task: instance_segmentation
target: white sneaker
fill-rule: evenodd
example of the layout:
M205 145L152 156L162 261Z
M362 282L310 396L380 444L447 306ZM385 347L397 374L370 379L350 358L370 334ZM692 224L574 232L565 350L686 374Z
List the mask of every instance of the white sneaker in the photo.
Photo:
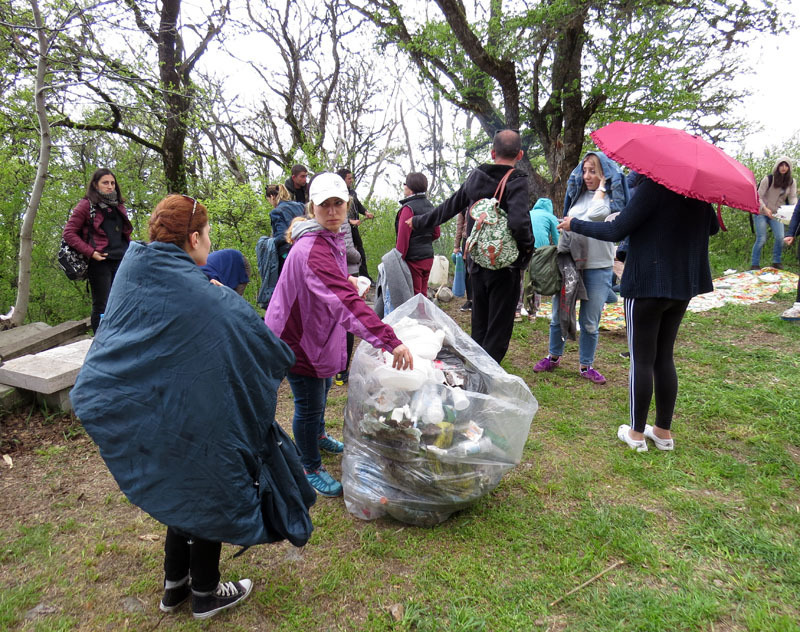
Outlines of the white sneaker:
M800 319L800 302L796 302L792 307L786 310L782 313L781 318L786 319Z
M645 440L634 440L629 435L630 425L626 424L619 425L617 436L620 440L624 442L633 450L637 452L644 452L649 451Z
M664 451L672 451L674 448L674 439L662 439L654 434L653 426L646 424L643 434L648 439L652 441L657 449Z

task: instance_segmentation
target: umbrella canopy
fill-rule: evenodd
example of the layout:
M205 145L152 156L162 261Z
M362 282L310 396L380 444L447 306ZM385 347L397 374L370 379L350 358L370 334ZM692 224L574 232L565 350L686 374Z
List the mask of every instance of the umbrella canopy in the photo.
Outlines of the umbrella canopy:
M711 203L721 204L759 214L759 201L755 178L750 170L715 146L697 136L691 135L681 130L659 126L617 121L591 133L591 138L606 155L657 182L676 193Z

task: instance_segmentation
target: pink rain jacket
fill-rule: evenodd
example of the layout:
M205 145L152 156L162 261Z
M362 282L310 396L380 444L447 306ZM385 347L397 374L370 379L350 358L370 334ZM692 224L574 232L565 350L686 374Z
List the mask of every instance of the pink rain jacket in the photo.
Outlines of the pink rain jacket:
M321 378L331 377L346 369L346 330L374 346L390 352L401 344L391 327L383 323L358 294L347 278L345 235L325 230L316 221L310 220L296 225L293 231L293 244L285 263L265 316L266 325L292 349L296 357L296 364L289 370L294 373Z

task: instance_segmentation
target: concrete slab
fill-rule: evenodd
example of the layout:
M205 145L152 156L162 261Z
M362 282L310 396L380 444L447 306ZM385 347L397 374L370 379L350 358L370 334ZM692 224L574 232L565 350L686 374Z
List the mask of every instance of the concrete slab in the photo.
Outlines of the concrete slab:
M59 410L64 412L68 412L72 410L72 405L69 395L71 391L71 386L70 388L66 388L50 394L36 393L35 397L38 404L50 411Z
M18 389L11 386L0 384L0 413L12 410L22 404L29 402L32 394L30 392Z
M34 323L0 332L0 360L5 361L20 357L37 353L73 341L77 336L85 334L90 326L90 318L79 321L67 321L52 327L42 323Z
M0 331L0 351L4 346L18 343L29 338L35 337L41 333L51 328L50 326L42 322L29 323L29 324Z
M32 355L28 355L5 362L0 368L0 383L40 393L51 394L63 389L67 389L73 385L93 340L87 339L63 346L54 348Z

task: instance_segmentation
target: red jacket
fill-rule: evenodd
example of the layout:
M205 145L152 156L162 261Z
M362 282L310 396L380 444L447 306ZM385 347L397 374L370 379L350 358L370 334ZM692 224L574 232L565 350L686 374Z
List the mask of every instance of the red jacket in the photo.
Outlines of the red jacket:
M90 259L94 251L104 252L108 245L108 239L101 227L104 219L102 212L95 213L91 239L94 245L89 244L89 222L91 214L91 202L84 196L73 210L63 230L63 239L74 249ZM119 203L117 208L123 218L123 230L122 234L123 240L130 242L130 236L132 232L132 226L128 218L124 204Z

